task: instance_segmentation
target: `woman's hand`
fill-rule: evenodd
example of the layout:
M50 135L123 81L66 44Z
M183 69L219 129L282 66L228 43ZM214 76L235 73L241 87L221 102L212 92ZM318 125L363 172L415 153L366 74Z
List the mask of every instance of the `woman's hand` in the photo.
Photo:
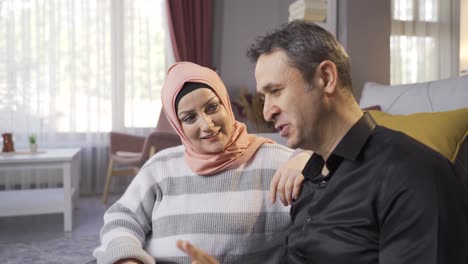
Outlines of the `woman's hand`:
M187 241L178 240L176 244L178 248L189 256L192 260L192 264L219 264L219 262L211 256L209 255L205 252L197 248Z
M289 160L285 163L279 167L275 174L270 183L270 198L273 204L275 203L277 194L281 202L286 206L292 204L293 200L297 199L300 193L304 176L302 175L302 171L305 165L311 156L311 152L303 150L294 156Z

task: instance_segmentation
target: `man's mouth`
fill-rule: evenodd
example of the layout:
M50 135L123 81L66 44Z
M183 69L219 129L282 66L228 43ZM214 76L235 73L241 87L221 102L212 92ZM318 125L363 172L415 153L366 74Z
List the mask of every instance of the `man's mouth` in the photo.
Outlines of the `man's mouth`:
M275 127L278 131L281 137L287 137L288 131L288 129L289 125L287 124L280 124L282 125L278 125Z

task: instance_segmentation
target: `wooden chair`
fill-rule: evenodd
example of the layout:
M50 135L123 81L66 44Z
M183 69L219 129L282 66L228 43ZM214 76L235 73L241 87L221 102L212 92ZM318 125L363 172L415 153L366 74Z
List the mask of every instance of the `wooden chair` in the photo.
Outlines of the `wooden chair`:
M110 132L110 155L107 175L102 199L104 204L107 204L109 191L112 179L115 176L135 176L143 164L153 155L157 152L166 148L176 146L181 144L179 136L172 130L162 110L161 113L156 130L151 133L146 137L138 136L115 132Z

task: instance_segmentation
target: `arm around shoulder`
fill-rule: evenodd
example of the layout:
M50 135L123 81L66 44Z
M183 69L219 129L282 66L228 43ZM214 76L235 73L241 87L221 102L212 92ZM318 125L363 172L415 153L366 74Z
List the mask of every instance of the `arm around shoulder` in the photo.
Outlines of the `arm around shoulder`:
M270 184L270 198L273 204L274 202L275 204L277 195L282 203L286 206L292 204L293 200L296 200L299 195L301 191L302 184L304 177L302 174L302 170L312 154L312 152L310 151L300 149L296 149L291 156L291 158L279 167L276 172Z

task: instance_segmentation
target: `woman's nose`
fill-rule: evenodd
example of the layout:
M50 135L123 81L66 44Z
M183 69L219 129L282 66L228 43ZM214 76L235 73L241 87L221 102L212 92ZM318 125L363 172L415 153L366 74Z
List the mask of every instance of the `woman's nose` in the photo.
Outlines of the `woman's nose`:
M214 124L212 118L208 115L203 115L202 119L202 123L201 126L203 130L207 130L214 126Z

